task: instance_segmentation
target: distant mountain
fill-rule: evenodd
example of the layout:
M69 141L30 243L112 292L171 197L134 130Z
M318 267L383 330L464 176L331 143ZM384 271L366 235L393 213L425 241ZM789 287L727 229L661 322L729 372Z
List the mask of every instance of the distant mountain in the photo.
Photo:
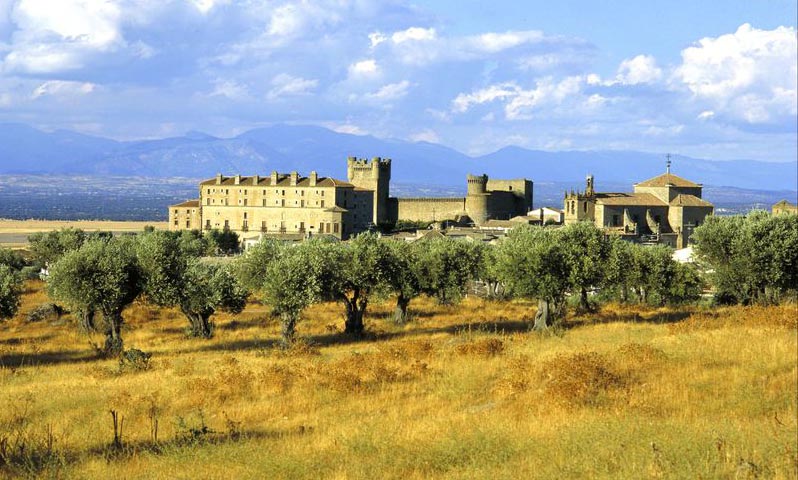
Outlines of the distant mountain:
M664 160L661 154L626 151L578 151L544 152L515 147L507 147L485 156L473 157L443 146L424 142L417 143L340 133L316 126L277 125L248 131L232 138L219 138L199 132L190 132L183 136L152 140L122 142L66 131L45 132L20 124L0 124L0 174L62 174L208 178L219 172L226 174L266 174L273 170L309 172L314 169L321 174L343 178L346 174L345 158L349 156L370 157L377 156L393 158L392 181L449 186L462 185L465 173L486 173L494 177L526 177L539 182L581 182L588 173L595 175L597 189L612 184L629 185L664 172ZM710 185L766 190L795 190L798 183L798 166L797 162L776 163L745 160L715 161L675 157L673 172L692 180Z

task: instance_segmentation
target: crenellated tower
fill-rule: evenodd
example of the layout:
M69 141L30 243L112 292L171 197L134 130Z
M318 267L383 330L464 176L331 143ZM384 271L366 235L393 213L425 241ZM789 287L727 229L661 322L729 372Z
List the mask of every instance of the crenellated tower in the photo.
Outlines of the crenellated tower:
M374 191L373 214L373 224L389 223L389 194L391 171L391 159L384 159L379 157L375 157L370 160L366 159L359 159L355 157L348 157L347 162L347 180L358 188L370 190Z
M465 201L465 206L469 216L473 222L479 225L483 224L488 218L489 208L489 195L487 189L488 179L488 175L475 175L467 174L467 195Z

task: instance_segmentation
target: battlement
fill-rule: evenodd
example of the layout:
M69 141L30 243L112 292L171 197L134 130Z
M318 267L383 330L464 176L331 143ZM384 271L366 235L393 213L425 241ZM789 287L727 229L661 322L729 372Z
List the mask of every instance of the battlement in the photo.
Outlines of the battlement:
M371 169L375 165L382 168L390 167L391 163L391 159L387 158L377 157L373 157L372 159L358 158L353 156L347 157L347 166L356 169Z

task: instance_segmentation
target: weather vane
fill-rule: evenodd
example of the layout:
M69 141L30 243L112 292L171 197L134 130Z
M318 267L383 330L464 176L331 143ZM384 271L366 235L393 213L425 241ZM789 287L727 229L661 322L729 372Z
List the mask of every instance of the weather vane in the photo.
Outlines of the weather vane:
M671 160L671 155L672 154L668 153L666 155L666 173L670 174Z

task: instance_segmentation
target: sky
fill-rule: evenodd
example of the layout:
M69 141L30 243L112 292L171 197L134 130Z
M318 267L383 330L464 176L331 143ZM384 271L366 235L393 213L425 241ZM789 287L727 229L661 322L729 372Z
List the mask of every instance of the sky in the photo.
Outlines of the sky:
M678 154L702 158L795 161L798 155L798 52L796 32L798 1L770 0L617 1L333 0L301 1L231 0L0 0L0 122L19 122L47 130L66 129L119 139L161 138L196 131L227 137L258 126L280 123L320 125L341 132L446 145L474 156L512 145L541 150L635 150Z

